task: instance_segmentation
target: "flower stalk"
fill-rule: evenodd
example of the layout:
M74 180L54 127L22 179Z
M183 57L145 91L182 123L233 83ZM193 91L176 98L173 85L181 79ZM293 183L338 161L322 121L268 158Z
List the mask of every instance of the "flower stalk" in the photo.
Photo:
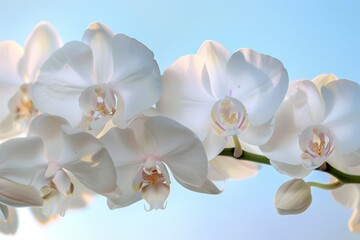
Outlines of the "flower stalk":
M315 170L328 173L329 174L338 179L339 182L343 184L360 184L360 176L348 174L341 171L329 164L329 163L325 162L322 166L315 169ZM242 156L238 157L234 157L235 152L235 148L226 148L218 155L233 157L239 160L249 161L253 162L267 165L271 165L270 161L267 157L260 155L248 152L243 150Z
M344 185L345 184L341 182L337 180L338 181L336 181L332 183L326 184L315 182L307 182L308 185L312 187L315 187L320 188L326 190L333 190L338 188Z

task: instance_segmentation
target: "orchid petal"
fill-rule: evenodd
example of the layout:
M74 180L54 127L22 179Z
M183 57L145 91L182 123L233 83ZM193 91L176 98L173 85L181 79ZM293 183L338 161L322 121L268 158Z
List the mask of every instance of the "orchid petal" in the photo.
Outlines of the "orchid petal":
M358 137L360 134L360 87L357 83L347 80L338 80L329 83L322 87L322 93L326 106L326 117L323 124L332 131L335 142L336 150L344 154L348 154L355 151L360 148L360 138Z
M269 141L265 144L259 147L260 149L266 157L273 161L285 163L293 165L299 165L301 162L301 158L302 152L299 146L299 141L293 113L293 105L291 101L286 101L279 110L275 118L275 126L273 134Z
M110 156L106 150L102 149L92 156L84 158L79 161L73 162L68 164L63 167L70 172L83 184L88 188L95 192L103 195L112 191L116 188L116 173Z
M69 126L69 123L63 118L58 116L54 116L46 114L41 114L41 115L33 119L30 124L29 129L28 136L35 136L39 137L43 140L45 148L45 152L49 160L50 159L59 159L62 149L61 126Z
M311 170L309 169L304 168L304 167L302 164L296 165L289 164L281 162L274 161L270 161L271 165L279 172L282 174L284 174L290 176L290 177L299 179L305 177L311 173Z
M205 149L207 155L207 159L210 160L214 158L219 155L220 152L224 149L226 145L226 141L227 137L222 136L215 133L213 129L212 130L211 128L203 142L203 145Z
M3 122L9 114L8 103L18 90L23 81L18 74L17 69L17 64L23 53L22 49L16 42L8 41L0 42L0 94L1 98L0 105L0 122ZM1 132L5 132L8 130L2 127L0 130ZM3 123L0 124L3 125Z
M114 127L107 132L100 140L103 142L104 146L108 151L116 167L120 166L126 163L132 163L140 165L142 158L134 133L131 129L122 129Z
M273 118L263 124L258 126L254 126L250 124L249 125L248 127L239 133L239 138L242 142L243 141L252 145L258 145L256 146L262 145L268 142L272 135L274 130L274 120Z
M335 150L335 157L333 161L336 162L336 165L342 165L345 167L359 167L360 165L360 160L359 162L360 156L360 149L356 151L348 154L342 154ZM357 174L356 172L355 174Z
M16 115L12 113L9 113L6 118L2 121L0 123L0 140L3 140L17 136L24 132L25 132L28 127L26 123L26 120L25 122L19 121L17 121ZM0 96L1 94L1 89L0 91Z
M41 112L62 116L70 122L74 126L80 123L82 117L82 113L79 106L79 98L83 90L94 83L91 76L92 72L93 57L91 48L82 42L73 41L66 44L51 55L42 67L37 81L32 88L32 94L35 104Z
M72 185L71 181L69 177L63 170L59 170L55 175L52 180L52 182L56 185L56 189L63 195L66 196L70 193L71 185Z
M22 58L19 63L19 72L27 83L33 82L36 80L37 74L41 66L50 55L61 46L62 43L59 35L53 26L48 23L42 22L36 26L30 34L25 44L24 53Z
M314 83L310 81L305 80L303 81L298 81L294 83L292 87L294 88L295 92L294 94L290 96L294 109L294 113L295 123L298 129L303 129L311 125L319 124L323 122L325 115L325 104L323 99L318 89Z
M198 187L191 185L185 183L180 181L181 180L176 179L179 183L179 184L188 189L192 191L201 193L210 194L216 195L222 193L223 191L224 190L220 190L211 180L208 179L207 178L205 182L202 186Z
M282 63L278 60L270 56L261 54L249 49L240 49L231 56L227 65L227 75L229 79L232 92L231 96L241 101L247 109L250 123L257 126L269 121L273 116L279 107L283 100L287 91L288 85L288 74ZM269 99L271 99L271 104L269 104Z
M63 148L62 153L57 162L60 167L75 160L89 157L95 154L103 148L101 141L92 136L92 135L67 126L61 126L61 135Z
M35 188L5 179L6 178L0 178L0 202L7 205L15 207L39 206L43 205L43 201L39 195L37 190Z
M21 57L23 56L24 52L21 46L16 43L17 42L11 41L2 41L4 42L0 42L0 80L1 84L17 87L24 83L21 77L18 73L18 68L17 70L18 63ZM6 103L7 105L7 100Z
M117 186L120 194L108 194L108 205L110 209L125 207L142 199L141 194L133 189L133 185L134 179L138 174L140 170L140 165L142 162L142 157L135 138L134 132L130 129L126 129L112 128L100 139L111 156L115 166L117 175Z
M332 190L331 193L335 200L342 205L349 208L356 208L359 200L360 198L360 190L359 185L351 184L345 184L339 188Z
M156 153L155 151L156 156L159 156L160 160L167 164L174 176L184 183L195 186L199 186L203 185L207 175L207 155L201 142L194 133L182 125L168 118L159 116L156 116L146 121L145 126L148 132L154 139L157 144Z
M146 46L134 39L122 34L117 34L112 41L114 69L114 75L110 83L114 85L121 99L118 104L118 105L125 116L121 116L121 114L115 113L114 119L115 123L121 123L123 118L127 122L138 114L154 105L160 97L162 89L161 76L157 62L154 59L154 55Z
M0 232L1 232L5 234L15 234L18 228L18 216L15 208L9 207L8 209L9 213L7 218L6 221L0 221Z
M134 191L132 187L134 178L139 170L140 164L132 163L125 163L116 167L116 171L118 176L117 181L117 185L119 189L119 194L115 195L115 197L108 196L108 205L110 209L125 207L134 203L142 199L140 192Z
M59 218L61 216L57 214L51 215L44 215L42 211L42 208L31 208L31 211L34 217L38 222L42 224L46 224Z
M92 49L94 57L94 70L95 80L99 83L104 83L109 81L112 76L113 72L112 41L114 35L108 27L101 23L91 23L88 27L83 36L82 41L89 45Z
M219 156L208 162L210 166L213 170L214 170L216 174L215 176L209 175L209 179L219 181L221 180L232 179L242 179L252 177L256 175L260 168L258 164L233 158L231 157Z
M51 216L57 214L61 214L59 215L64 216L65 214L65 212L68 207L68 197L63 195L59 192L56 192L56 194L45 200L44 201L42 208L42 211L43 215L47 216Z
M348 223L349 229L352 233L353 232L359 233L360 231L360 218L359 207L358 207L356 208L355 208L351 217Z
M9 213L9 207L4 205L0 203L0 222L2 221L6 221L7 217L8 219Z
M149 211L155 209L155 210L160 209L164 209L166 205L165 206L165 201L166 201L169 195L170 191L170 189L168 185L161 183L159 183L155 185L152 184L145 186L141 189L143 199L149 204Z
M209 93L204 86L209 83L209 76L207 72L204 60L199 56L193 56L189 55L180 58L163 73L163 80L164 90L161 98L157 104L157 108L161 114L171 118L179 122L189 128L197 134L200 140L204 140L207 135L210 128L212 128L211 116L211 112L213 105L216 101L216 98Z
M0 150L1 154L0 161L0 176L23 184L30 184L42 169L46 168L47 164L47 160L45 158L43 153L44 149L43 143L41 139L37 137L30 137L28 138L24 138L12 139L5 142L0 145Z
M218 99L220 99L227 95L229 90L227 81L226 76L226 65L232 54L224 47L219 43L215 41L205 41L200 47L197 53L200 56L204 59L209 76L211 87L211 91L213 96L214 96Z

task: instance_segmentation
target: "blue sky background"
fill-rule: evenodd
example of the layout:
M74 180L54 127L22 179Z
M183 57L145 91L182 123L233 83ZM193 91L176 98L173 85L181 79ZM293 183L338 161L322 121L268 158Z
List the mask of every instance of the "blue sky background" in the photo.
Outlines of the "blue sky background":
M11 39L23 44L31 29L40 21L50 21L61 35L64 41L79 40L88 24L97 21L105 23L116 33L124 33L139 40L152 49L162 71L179 57L186 54L195 53L204 40L211 39L218 41L232 51L244 47L274 56L283 62L289 73L290 79L310 79L321 73L334 73L340 77L360 82L360 29L359 1L227 1L162 0L108 1L55 1L43 0L21 1L17 0L7 1L1 0L0 20L1 24L0 41ZM5 237L0 234L1 239L188 239L356 239L360 239L360 235L349 233L347 223L352 211L337 205L328 191L313 189L313 203L306 213L296 216L279 216L273 208L273 197L278 187L289 179L266 165L259 173L257 177L241 181L232 181L228 182L224 193L218 196L209 196L191 192L181 188L173 181L167 209L163 211L145 212L142 201L127 208L113 211L108 210L105 199L97 198L90 207L82 211L69 211L65 217L44 227L39 226L25 210L21 210L20 229L15 237ZM315 173L306 179L327 182L328 178L325 174Z

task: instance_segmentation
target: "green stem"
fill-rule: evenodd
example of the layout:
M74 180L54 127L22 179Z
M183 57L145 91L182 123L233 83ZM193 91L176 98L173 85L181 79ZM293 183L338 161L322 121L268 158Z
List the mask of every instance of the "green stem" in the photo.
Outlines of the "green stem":
M324 184L316 182L307 182L308 185L312 187L315 187L320 188L326 190L331 190L336 189L342 186L343 185L345 184L339 181L337 181L329 184Z
M359 184L360 184L360 176L348 174L341 171L332 166L328 163L325 162L321 167L315 169L315 170L328 173L338 179L341 183L346 184L352 183ZM269 159L264 156L252 153L243 150L243 154L239 157L235 158L241 160L254 162L262 164L271 165ZM234 157L234 148L225 148L219 155L225 156Z

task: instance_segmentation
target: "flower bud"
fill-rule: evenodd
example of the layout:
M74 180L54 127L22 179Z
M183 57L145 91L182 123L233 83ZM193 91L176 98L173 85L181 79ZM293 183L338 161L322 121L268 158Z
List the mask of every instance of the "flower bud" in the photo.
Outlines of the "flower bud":
M294 179L287 182L280 186L280 187L276 193L274 201L275 206L279 214L284 215L294 214L298 214L304 212L310 205L312 201L310 186L306 183L305 183L303 179Z

